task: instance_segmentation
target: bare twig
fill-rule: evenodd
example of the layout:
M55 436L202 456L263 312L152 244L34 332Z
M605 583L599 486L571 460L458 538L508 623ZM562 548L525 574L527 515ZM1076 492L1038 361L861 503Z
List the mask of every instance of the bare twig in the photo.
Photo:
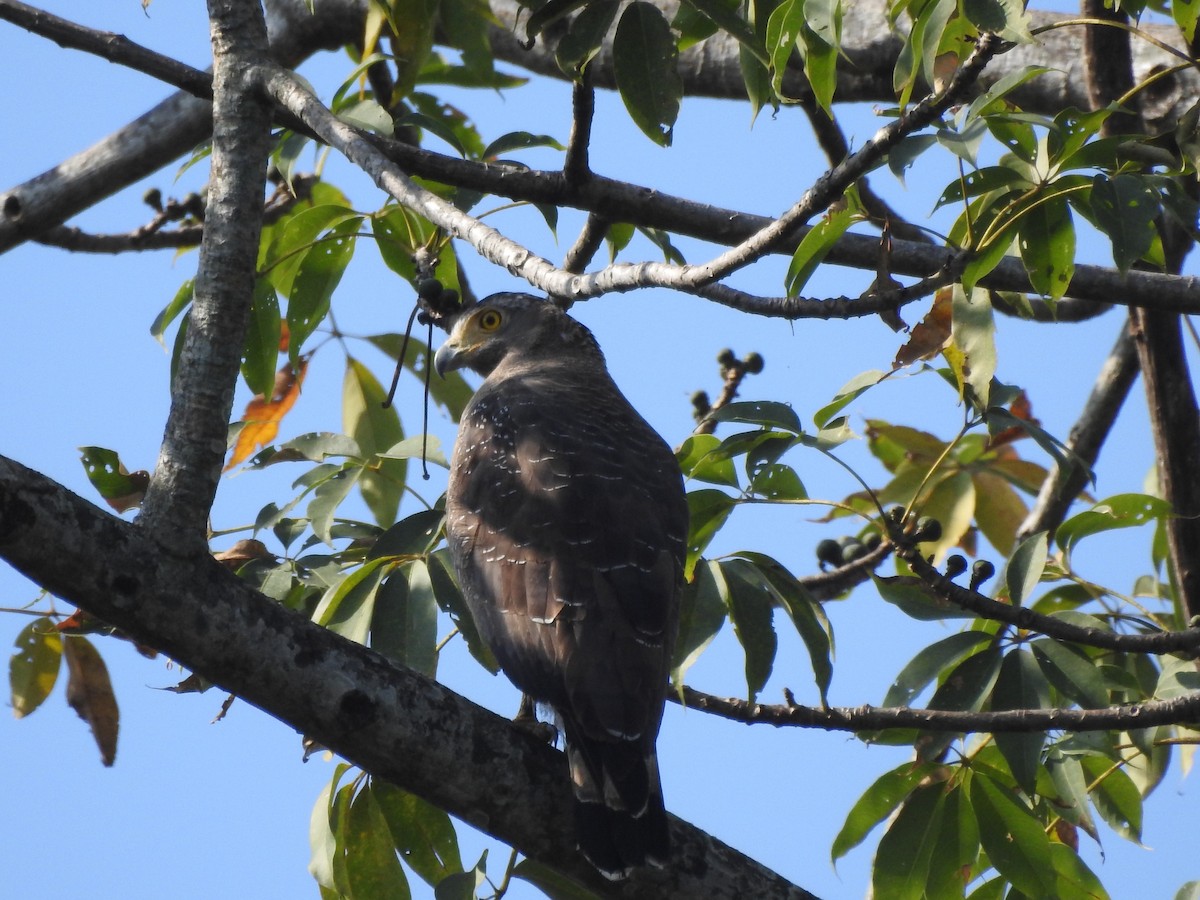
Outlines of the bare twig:
M1053 708L971 712L901 707L883 708L871 706L819 708L793 704L766 704L713 696L685 686L679 693L671 691L669 697L681 705L747 724L817 728L832 731L870 731L902 728L961 733L979 732L1116 731L1195 721L1200 715L1200 692L1163 700L1155 700L1100 709Z
M1025 607L1014 607L957 585L937 570L912 547L897 548L896 553L907 562L914 574L938 596L946 601L980 616L1013 625L1023 630L1036 631L1048 637L1103 649L1159 654L1176 653L1194 654L1200 647L1200 626L1180 631L1163 631L1135 634L1120 633L1099 628L1078 626L1055 617L1038 613Z
M590 213L576 240L564 258L563 269L572 273L582 273L602 244L611 224L608 219L595 213Z

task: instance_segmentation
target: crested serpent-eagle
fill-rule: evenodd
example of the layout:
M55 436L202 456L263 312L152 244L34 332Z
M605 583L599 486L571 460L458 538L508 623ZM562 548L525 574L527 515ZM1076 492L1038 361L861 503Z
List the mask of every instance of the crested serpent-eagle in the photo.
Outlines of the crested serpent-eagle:
M553 709L563 736L575 794L577 841L586 857L609 878L624 878L642 864L665 865L668 854L667 819L660 785L656 748L678 619L688 515L680 471L672 450L632 407L610 378L601 349L590 332L551 302L523 294L501 292L461 311L434 362L439 374L465 366L486 377L461 416L446 499L448 542L461 587L481 633L508 677L530 698Z

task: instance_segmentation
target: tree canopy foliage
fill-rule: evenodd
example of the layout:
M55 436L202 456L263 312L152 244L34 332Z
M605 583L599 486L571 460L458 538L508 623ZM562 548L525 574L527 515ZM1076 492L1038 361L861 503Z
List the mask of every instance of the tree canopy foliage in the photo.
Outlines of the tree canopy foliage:
M111 635L167 655L189 671L178 691L219 688L282 719L343 759L312 812L312 872L322 898L406 897L412 880L434 885L439 898L501 895L514 877L555 896L807 896L805 891L682 820L673 820L674 865L620 887L605 883L574 852L559 755L435 681L447 641L461 639L482 670L497 671L460 595L444 548L442 502L421 475L446 463L443 448L393 407L386 380L351 347L370 346L428 392L427 409L456 419L472 389L461 377L428 378L435 309L474 297L493 267L565 306L655 287L746 319L879 320L895 332L894 355L859 372L848 350L834 395L757 394L763 356L721 351L716 390L693 396L695 430L668 436L688 481L691 528L671 698L699 714L768 726L846 731L864 743L912 747L910 756L832 814L845 820L830 849L810 848L814 866L874 839L874 897L1108 897L1079 848L1105 831L1140 841L1145 798L1192 755L1200 692L1200 427L1186 347L1200 287L1182 272L1197 232L1197 4L1083 1L1078 14L1031 10L1012 0L265 0L210 0L212 73L10 0L0 0L0 18L30 32L134 69L181 92L77 157L0 194L0 253L32 241L80 254L199 248L197 264L149 327L170 349L171 409L154 469L129 472L117 448L83 447L85 473L110 514L15 460L0 456L0 557L77 610L66 614L40 597L12 615L11 701L18 718L35 712L65 673L68 701L90 725L106 765L117 752L117 703L100 655ZM592 171L595 92L614 89L645 142L670 146L689 97L723 97L754 117L803 116L827 164L804 184L777 158L737 162L779 174L781 215L762 215ZM1060 373L1094 385L1068 434L1045 428L1015 372L1035 363L998 353L997 324L1017 320L1069 332L1105 315L1116 342L1100 373ZM878 706L829 704L836 668L830 606L851 597L949 627L911 653ZM473 88L472 103L519 102L530 76L572 83L571 134L483 131L452 89ZM202 196L147 195L148 223L104 234L67 225L71 217L178 159L208 172ZM1096 494L1107 440L1141 374L1157 468L1143 493ZM369 257L388 269L415 322L356 337L338 329L342 277ZM299 435L288 426L310 368L327 364L326 345L346 348L339 424ZM210 517L229 472L249 478L280 465L295 479L242 529ZM732 549L724 539L734 518L816 516L825 537L814 547ZM949 434L901 408L884 417L870 399L909 377L944 387L938 404L961 421ZM740 648L742 679L705 692L688 676L727 623ZM768 702L764 692L784 653L804 651L815 703ZM515 849L508 862L464 859L452 816L479 826ZM1120 584L1100 584L1080 550L1121 530ZM294 70L316 51L346 48L341 84L311 85ZM933 158L944 178L913 180L906 210L893 208L870 178L899 178ZM730 337L694 333L681 321L645 372ZM324 171L332 153L367 175L378 191L358 203ZM841 124L849 103L877 103L882 126L855 146ZM859 272L864 285L834 297L805 293L831 265ZM838 496L806 474L815 459L846 468L857 487ZM714 182L730 168L692 149ZM561 265L547 259L558 236L572 241ZM239 382L254 398L234 408ZM1082 260L1100 242L1103 263Z

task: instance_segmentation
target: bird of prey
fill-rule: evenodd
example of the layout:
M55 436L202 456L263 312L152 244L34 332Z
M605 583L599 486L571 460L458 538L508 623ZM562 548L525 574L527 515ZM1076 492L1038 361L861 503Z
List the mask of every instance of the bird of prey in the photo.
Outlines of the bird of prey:
M548 301L517 293L499 293L457 313L449 338L434 356L438 373L466 367L486 377L461 416L446 499L448 543L462 590L481 633L509 678L530 698L553 709L563 735L574 789L578 847L609 879L623 879L640 865L666 865L669 847L656 750L677 623L689 514L678 465L672 450L629 404L609 375L602 352L589 330Z

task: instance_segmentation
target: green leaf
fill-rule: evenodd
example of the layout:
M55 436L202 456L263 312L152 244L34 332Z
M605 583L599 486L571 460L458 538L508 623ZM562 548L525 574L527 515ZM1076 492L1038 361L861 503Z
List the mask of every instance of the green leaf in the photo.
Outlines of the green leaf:
M990 386L996 370L995 326L988 291L981 289L972 290L969 297L960 285L955 285L953 292L951 346L943 352L954 371L959 387L960 397L979 410L987 410Z
M385 531L375 542L368 552L367 559L382 557L400 558L425 557L440 540L442 523L445 517L444 510L431 509L418 512L399 521Z
M974 618L974 614L945 600L936 594L925 584L913 576L898 576L886 577L873 575L872 579L883 600L896 606L908 616L920 621L938 621L954 618Z
M686 478L735 488L740 487L736 469L728 455L715 453L723 442L712 434L693 434L686 439L676 454L681 470Z
M1030 19L1021 0L963 0L963 11L969 20L982 32L988 31L996 33L1008 41L1019 43L1032 43L1033 39L1029 29Z
M467 70L479 78L486 79L493 74L493 58L488 31L489 25L494 19L486 3L481 0L438 0L438 18L451 46L460 50L462 60Z
M194 283L192 279L188 279L181 286L176 294L163 310L157 315L152 324L150 330L151 335L163 345L162 337L173 320L179 316L193 302L194 288Z
M372 648L407 667L431 677L435 676L437 665L437 605L428 568L423 560L415 560L403 568L403 573L393 570L379 588L370 627Z
M553 137L546 135L537 135L524 131L518 131L505 134L490 143L485 149L482 156L485 161L491 161L503 154L516 150L538 147L550 147L559 151L565 151L565 147Z
M1091 792L1092 801L1097 811L1113 830L1126 839L1136 843L1141 843L1143 810L1142 799L1137 787L1127 774L1104 757L1088 756L1080 760L1090 781L1098 782Z
M1030 897L1056 897L1054 874L1050 856L1050 841L1041 824L1027 807L1018 800L1009 789L999 784L982 772L976 771L971 779L970 794L979 826L981 843L990 861L999 873L1010 881L1015 888Z
M1200 900L1200 881L1190 881L1181 886L1175 895L1174 900Z
M1129 493L1112 496L1098 503L1089 510L1079 513L1065 521L1056 531L1056 541L1068 555L1084 537L1111 530L1139 526L1170 515L1171 507L1169 502L1150 495Z
M947 791L941 819L941 826L929 864L926 896L932 898L945 897L952 898L962 897L965 886L973 879L980 852L979 826L966 791L956 787Z
M373 374L359 360L349 357L343 384L343 430L358 443L364 456L369 458L390 449L404 438L396 408L383 408L384 390ZM362 495L379 525L390 525L395 519L407 472L407 461L400 459L382 459L375 468L364 469L360 481Z
M1031 642L1030 647L1038 663L1049 682L1062 693L1083 707L1097 709L1107 707L1109 700L1108 690L1103 675L1088 656L1076 648L1048 638L1041 638Z
M792 467L777 463L769 463L758 467L747 489L750 493L774 500L807 500L808 494L798 475Z
M388 898L392 900L407 900L412 894L396 853L388 823L371 787L367 786L358 792L351 804L345 830L346 871L352 896L363 898Z
M770 44L765 52L761 39L742 16L737 13L740 3L730 3L725 0L687 0L686 5L698 10L703 16L719 28L733 36L745 51L755 56L764 65L769 62L768 57Z
M1013 606L1023 606L1040 581L1046 565L1048 536L1046 532L1038 532L1021 542L1006 565L1005 578L1009 597Z
M1073 277L1076 242L1076 233L1066 197L1059 196L1035 204L1026 210L1020 221L1017 243L1030 282L1035 291L1055 302L1063 297Z
M979 644L993 640L992 636L983 631L964 631L940 640L922 650L902 669L889 689L882 703L884 707L908 706L928 685L944 671L976 652Z
M758 60L770 67L772 88L776 95L782 95L782 82L792 55L797 48L801 33L805 25L805 0L784 0L770 13L765 32L765 46L769 59Z
M727 604L723 598L727 592L725 580L718 563L706 560L703 565L696 566L693 579L686 584L681 594L679 630L672 661L671 680L674 685L683 686L686 673L710 644L725 622L727 615Z
M726 405L714 411L710 416L717 422L739 422L759 425L799 434L803 431L798 417L790 405L775 401L737 401Z
M388 560L380 559L369 561L326 590L312 615L313 621L357 643L366 644L374 613L377 595L381 581L387 571Z
M118 512L123 512L139 504L148 484L148 474L144 472L129 473L121 461L117 452L109 449L91 446L79 447L82 461L89 481L101 496Z
M613 64L618 90L631 117L641 130L657 144L666 146L671 143L672 131L679 109L683 88L677 68L677 53L675 41L668 22L656 7L640 0L627 7L621 15L613 40Z
M685 578L690 580L693 570L704 551L723 525L737 503L733 498L721 491L713 489L698 490L687 493L690 521L687 558L685 566Z
M256 279L242 362L241 371L247 385L254 394L270 397L274 389L276 369L280 351L281 321L278 299L274 289L267 279L261 277Z
M11 699L14 714L18 719L28 715L41 705L53 689L59 673L63 653L62 638L49 617L38 617L25 626L18 634L14 643L16 651L9 660Z
M571 20L566 33L557 43L555 50L557 64L564 73L573 77L596 55L611 27L620 8L619 4L604 2L594 2L587 5Z
M856 398L885 379L888 374L880 370L868 370L856 376L839 389L831 402L817 411L813 416L814 425L819 429L827 426L832 419Z
M1049 686L1045 677L1031 654L1021 648L1014 648L1005 655L993 692L991 708L995 711L1018 709L1043 709L1049 706ZM994 734L995 743L1006 760L1017 783L1027 795L1033 797L1041 758L1041 751L1046 739L1045 732L999 732Z
M470 653L489 673L496 674L499 670L499 666L489 646L483 641L470 609L455 580L448 550L444 547L429 556L428 567L430 580L438 606L449 614L466 642Z
M835 244L845 233L850 226L862 218L850 205L832 213L813 225L801 241L793 255L785 280L785 292L790 297L798 296L804 286ZM800 5L802 0L795 0Z
M732 559L720 563L728 590L729 617L735 633L745 652L745 670L749 701L754 702L771 674L777 649L777 639L773 623L772 592L769 585L756 567L744 560Z
M324 320L329 311L332 296L354 252L356 234L363 220L361 216L355 216L334 226L328 233L303 252L294 279L289 287L288 296L287 322L289 331L289 355L294 366L300 357L304 343Z
M360 219L359 215L352 209L339 203L327 203L304 208L286 220L282 227L276 226L274 234L269 244L261 248L258 264L260 275L266 275L279 293L290 297L295 277L307 254L320 234L352 219Z
M363 454L356 441L342 434L330 432L310 432L292 439L278 446L276 453L260 461L255 457L255 467L299 459L321 463L333 457L362 458Z
M330 531L337 509L357 483L363 471L361 464L349 463L342 467L331 466L335 472L317 483L313 498L308 505L306 514L310 521L313 532L318 538L326 543L331 543L332 537Z
M1200 0L1173 0L1170 6L1172 16L1187 42L1190 45L1194 38L1197 21L1200 16ZM1200 884L1200 882L1193 882L1192 884Z
M801 29L799 46L804 59L804 71L817 102L826 113L832 116L832 103L837 83L836 70L838 56L842 41L842 18L843 12L841 0L807 0L804 4L805 27Z
M1079 757L1067 755L1053 747L1047 754L1046 765L1057 795L1054 802L1055 811L1067 821L1075 825L1098 841L1099 837L1095 823L1091 816L1087 784Z
M1097 877L1080 858L1076 850L1069 846L1058 842L1051 842L1050 849L1052 862L1057 879L1056 897L1065 900L1109 900L1109 895Z
M750 551L739 551L738 556L743 558L757 568L773 592L778 603L788 614L801 637L808 651L822 704L827 703L827 694L832 678L831 654L833 646L832 627L820 603L813 599L801 582L777 560L763 554Z
M512 873L514 877L524 880L536 886L552 900L596 900L597 894L583 887L566 876L530 858L523 858L513 868Z
M1090 204L1098 226L1112 241L1114 263L1124 273L1136 262L1148 254L1157 236L1157 230L1154 223L1160 207L1157 195L1136 176L1120 174L1110 178L1103 175L1094 176Z
M456 421L475 391L458 372L450 372L444 377L432 378L429 382L429 393L434 402L448 413ZM423 382L429 369L431 354L426 342L411 338L405 353L404 368ZM394 360L398 359L403 343L403 335L395 333L368 336L367 340Z
M448 815L438 808L390 783L373 778L370 787L390 831L393 844L403 860L421 879L434 886L446 876L463 870L455 829Z
M338 845L338 831L335 827L336 808L334 799L341 778L351 767L347 764L341 763L336 766L331 780L320 792L312 809L309 832L311 855L308 870L322 889L338 892L338 876L345 873L340 871L341 851ZM341 885L348 889L343 878Z
M928 704L931 709L978 712L991 693L998 677L1002 662L1000 651L996 646L988 646L957 665L941 682ZM935 759L955 739L955 732L937 731L922 731L916 742L917 754L923 759Z
M894 900L922 900L925 896L931 859L940 836L946 793L944 785L935 783L930 785L916 788L907 799L881 839L875 856L872 873L872 896Z
M831 859L834 863L852 849L862 843L870 832L881 822L890 816L899 805L937 766L932 763L906 762L879 777L854 804L831 847Z

